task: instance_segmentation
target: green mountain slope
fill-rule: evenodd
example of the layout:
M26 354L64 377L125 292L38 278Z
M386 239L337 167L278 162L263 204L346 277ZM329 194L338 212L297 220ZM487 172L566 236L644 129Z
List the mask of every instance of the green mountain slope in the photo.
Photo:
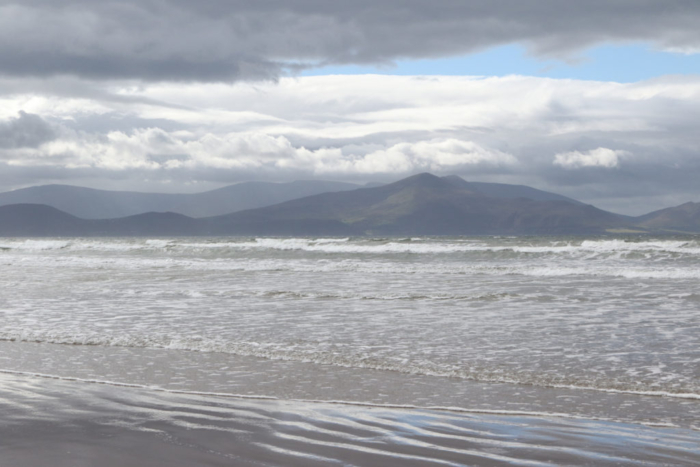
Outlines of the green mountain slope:
M689 202L678 206L664 209L653 212L635 219L635 223L641 227L654 231L664 230L668 231L689 232L695 233L700 232L700 203Z
M339 230L342 225L348 234L397 235L453 235L601 233L610 228L621 228L631 225L625 217L603 211L591 206L561 200L541 201L523 198L498 198L484 195L452 180L428 174L420 174L391 184L347 192L331 193L303 198L272 206L208 219L210 232L216 234L233 231L243 233L251 233L274 223L278 235L286 235L283 223L323 222L334 221Z

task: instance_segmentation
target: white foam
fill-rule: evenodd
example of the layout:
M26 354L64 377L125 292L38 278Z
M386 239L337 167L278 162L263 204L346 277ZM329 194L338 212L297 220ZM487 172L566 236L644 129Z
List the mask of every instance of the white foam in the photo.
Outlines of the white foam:
M159 249L166 248L170 246L174 246L177 245L177 242L172 240L153 239L149 239L144 242L146 246Z
M25 251L50 251L54 250L87 251L120 251L124 252L149 250L158 251L166 250L185 251L220 250L243 251L269 250L284 251L301 251L334 254L440 254L463 253L504 253L534 255L555 255L587 259L601 256L622 257L629 254L639 254L665 257L669 255L700 256L700 243L696 240L657 240L629 241L618 239L570 241L553 240L548 242L519 239L483 238L435 239L418 238L414 239L286 238L226 239L213 239L204 241L191 239L83 239L77 238L72 240L56 239L34 240L17 239L4 241L1 248Z
M673 390L661 390L650 387L645 389L640 382L630 387L617 387L620 382L595 379L595 384L587 384L578 380L573 384L562 383L565 378L561 375L531 374L519 372L510 373L501 368L472 368L429 361L410 361L405 358L385 357L348 348L343 349L336 343L333 350L290 344L265 343L250 341L228 341L213 339L159 336L155 335L133 335L123 334L116 336L65 333L56 331L41 332L31 331L9 332L0 332L0 340L9 341L71 345L129 347L224 353L249 357L351 368L360 368L418 375L457 378L479 382L521 384L564 389L586 390L635 395L700 400L700 394L675 386Z
M522 267L509 268L501 272L505 274L519 274L537 277L589 276L601 276L618 277L632 279L700 279L700 269L695 268L669 267L661 267L657 268L641 267L634 268L630 267L609 267L602 265L582 267L559 267L555 266L545 267L534 267L530 268ZM497 276L499 271L494 271Z
M280 271L312 273L352 272L366 275L409 274L511 276L518 275L543 278L579 276L598 277L616 277L630 279L700 280L700 269L693 263L681 264L676 261L664 263L648 261L634 262L602 261L535 262L496 261L488 262L434 262L426 263L364 259L345 259L330 261L304 259L258 258L243 257L239 258L216 257L211 259L169 256L109 256L65 255L47 258L43 256L27 256L22 258L23 264L28 265L33 263L44 268L61 268L74 267L103 269L107 267L126 270L171 269L193 271ZM3 256L4 260L8 261L9 256Z
M8 242L3 245L4 248L28 251L38 251L57 250L66 249L73 245L73 241L61 240L24 240L19 242Z
M516 241L510 241L506 244L492 244L494 239L480 240L472 239L450 240L437 240L418 242L416 238L405 241L390 240L375 242L365 240L349 241L349 240L329 242L305 239L282 239L260 238L252 242L226 244L226 247L248 249L260 248L265 249L313 251L331 253L405 253L428 254L466 252L508 252L538 254L579 254L602 253L661 252L694 255L700 255L700 244L696 241L675 241L667 240L634 242L616 239L608 240L585 240L580 242L568 242L554 241L550 244L538 245L523 245ZM527 239L520 242L526 243Z
M584 240L579 247L593 251L664 251L684 253L700 254L700 245L697 240L658 240L630 241L618 239L612 239L608 240Z

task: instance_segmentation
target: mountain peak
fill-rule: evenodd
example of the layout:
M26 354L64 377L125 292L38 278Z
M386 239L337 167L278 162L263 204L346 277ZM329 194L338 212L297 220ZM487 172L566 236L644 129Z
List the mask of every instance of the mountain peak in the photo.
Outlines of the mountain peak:
M449 184L443 179L432 174L425 172L405 178L386 186L404 187L415 186L428 187L433 188L449 186Z
M440 180L440 177L439 177L427 172L423 172L406 178L400 181L426 182L431 182Z

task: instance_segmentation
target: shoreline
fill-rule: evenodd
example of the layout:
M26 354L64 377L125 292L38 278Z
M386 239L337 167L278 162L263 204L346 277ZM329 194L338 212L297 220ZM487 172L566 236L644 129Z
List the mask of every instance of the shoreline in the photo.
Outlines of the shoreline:
M168 394L219 398L248 401L279 401L303 404L321 404L382 409L412 410L442 412L473 415L522 416L540 418L552 418L617 423L659 428L684 428L670 423L641 421L633 422L622 421L609 418L552 412L545 412L518 410L503 410L480 408L465 408L465 407L406 404L394 403L376 403L363 401L322 399L300 399L294 398L284 399L275 396L202 391L175 389L150 385L56 375L0 369L0 375L45 379L73 383L90 384L149 391ZM618 393L657 397L672 397L665 394L657 394L631 393L620 391ZM693 425L688 428L692 431L700 431L700 428ZM564 388L585 390L588 388ZM617 393L618 391L602 391L606 392Z
M330 403L358 406L420 410L446 410L461 413L537 416L606 421L650 426L698 429L698 404L695 398L668 397L657 394L646 394L484 382L324 365L213 353L204 353L178 350L59 345L43 343L0 342L0 372L12 375L45 377L49 379L109 385L183 394L251 399ZM155 373L150 368L196 368L196 371Z
M659 428L623 423L544 416L461 413L425 409L351 405L323 402L251 399L180 393L5 374L0 377L0 458L12 466L52 465L57 466L184 465L409 465L697 465L700 461L700 433L689 429Z

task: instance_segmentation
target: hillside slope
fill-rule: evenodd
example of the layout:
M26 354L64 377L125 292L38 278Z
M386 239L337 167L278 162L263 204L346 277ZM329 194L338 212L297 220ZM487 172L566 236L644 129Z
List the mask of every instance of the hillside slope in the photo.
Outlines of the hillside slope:
M700 203L689 202L678 206L659 210L635 219L635 223L641 227L652 230L660 230L697 233L700 232Z
M152 212L173 212L192 217L208 217L267 206L294 199L331 191L354 190L361 186L349 183L311 180L286 183L248 182L200 193L188 194L148 193L122 191L111 191L64 185L45 185L0 193L0 206L15 204L44 204L84 219L110 219Z
M450 179L442 178L426 173L407 178L391 184L347 192L330 193L294 200L276 205L207 219L209 232L216 234L231 232L246 234L261 230L286 236L285 224L334 222L339 231L343 225L347 233L382 235L457 235L602 233L607 229L629 226L629 221L624 217L586 205L561 200L541 201L523 198L498 198L484 195Z

